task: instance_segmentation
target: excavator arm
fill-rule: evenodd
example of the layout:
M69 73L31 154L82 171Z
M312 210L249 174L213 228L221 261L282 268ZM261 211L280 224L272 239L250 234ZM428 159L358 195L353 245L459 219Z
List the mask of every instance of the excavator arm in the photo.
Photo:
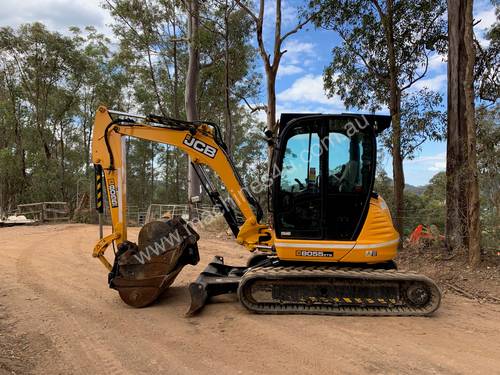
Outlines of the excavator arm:
M156 116L140 116L109 110L101 105L98 110L95 118L92 151L93 163L103 171L112 224L112 234L101 239L95 247L93 255L101 260L110 271L112 265L104 256L104 251L114 240L118 244L127 241L126 153L125 140L127 136L175 146L188 154L209 196L222 211L238 243L252 251L258 247L267 248L272 244L272 235L267 225L259 223L262 213L260 207L249 191L245 188L226 151L226 147L220 137L219 131L216 125L203 122L189 122ZM231 208L219 195L206 176L200 165L206 165L217 174L244 217L244 224L238 227L235 215Z

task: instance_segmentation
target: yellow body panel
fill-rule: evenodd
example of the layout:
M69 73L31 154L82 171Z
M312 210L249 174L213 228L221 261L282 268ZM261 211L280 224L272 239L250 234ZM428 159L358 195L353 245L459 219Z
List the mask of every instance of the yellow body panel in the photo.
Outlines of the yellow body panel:
M369 210L363 227L356 241L331 241L309 240L275 239L274 243L278 257L283 260L296 261L331 262L366 263L376 263L391 260L396 256L399 240L399 236L393 225L389 210L384 200L380 197L376 198L371 198Z

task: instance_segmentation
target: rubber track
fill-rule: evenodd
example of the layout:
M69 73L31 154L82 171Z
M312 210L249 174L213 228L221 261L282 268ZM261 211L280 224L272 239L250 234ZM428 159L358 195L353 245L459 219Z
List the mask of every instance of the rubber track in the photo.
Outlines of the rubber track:
M255 313L268 314L301 314L324 315L375 316L429 316L438 309L441 301L441 292L435 283L427 277L413 272L406 272L390 270L347 268L340 268L324 266L263 266L249 269L242 278L238 291L240 302L249 310ZM329 305L325 304L298 304L274 302L268 302L260 303L250 300L252 282L258 280L269 280L269 284L273 285L273 280L281 280L301 278L320 278L322 277L329 278L354 279L401 282L423 282L431 292L431 296L427 304L423 307L413 307L409 305L400 305L374 306L353 304L348 306L336 304Z

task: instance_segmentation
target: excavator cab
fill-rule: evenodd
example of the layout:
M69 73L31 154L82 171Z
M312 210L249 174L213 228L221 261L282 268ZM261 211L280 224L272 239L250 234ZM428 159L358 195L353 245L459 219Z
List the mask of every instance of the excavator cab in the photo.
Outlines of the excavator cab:
M299 239L355 241L360 233L368 210L374 184L376 160L376 134L389 126L390 116L325 115L283 114L280 122L279 137L275 148L273 160L273 171L280 171L273 176L272 196L273 222L277 239Z

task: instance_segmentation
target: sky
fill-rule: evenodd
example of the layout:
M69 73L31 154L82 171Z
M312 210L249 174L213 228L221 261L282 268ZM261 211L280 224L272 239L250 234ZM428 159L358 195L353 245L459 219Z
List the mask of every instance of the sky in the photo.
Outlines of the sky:
M339 38L332 32L309 26L289 38L283 48L287 50L280 66L276 85L278 114L284 112L299 112L332 113L347 112L339 97L327 98L323 89L323 70L331 60L331 49L339 43ZM51 30L67 33L70 26L84 27L91 24L99 31L112 38L111 24L113 20L107 11L100 7L102 0L3 0L0 12L0 26L8 26L15 27L23 23L41 21ZM405 162L406 183L414 185L425 185L433 175L446 169L446 146L444 142L426 142L414 159ZM431 58L427 77L417 83L415 89L426 87L441 92L445 99L446 91L446 63L443 57L436 55ZM494 8L489 0L476 0L474 6L474 19L479 22L474 29L482 44L487 43L484 39L484 31L495 22ZM288 31L297 24L298 8L306 3L299 0L283 0L283 32ZM264 38L271 39L274 32L271 26L274 16L273 1L268 1L265 11ZM392 175L391 157L386 156L381 162L385 170ZM264 113L259 113L259 118L265 119ZM257 69L263 71L262 66L258 65ZM263 94L261 100L265 100Z

